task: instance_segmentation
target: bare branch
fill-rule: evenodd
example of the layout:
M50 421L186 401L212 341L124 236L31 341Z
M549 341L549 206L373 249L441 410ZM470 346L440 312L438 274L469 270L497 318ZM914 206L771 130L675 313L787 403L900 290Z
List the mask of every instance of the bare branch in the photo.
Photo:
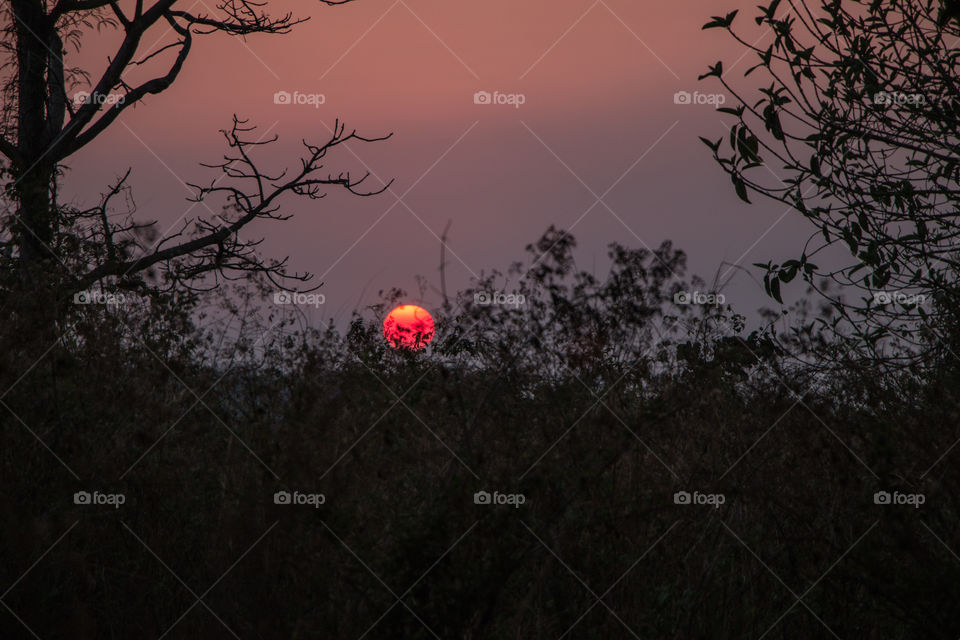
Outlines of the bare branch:
M261 272L277 283L288 279L307 282L310 275L289 274L285 268L286 260L268 262L257 256L256 249L261 240L240 239L240 231L255 219L286 220L291 216L281 212L280 198L288 194L314 199L324 198L328 187L339 187L361 197L377 195L388 189L393 181L373 190L360 190L369 173L355 179L348 173L318 175L324 166L323 162L331 150L349 141L377 142L389 139L391 135L369 138L347 130L339 120L335 123L332 136L323 144L303 143L306 152L296 172L284 171L272 176L257 165L250 151L275 141L276 137L264 141L247 138L254 128L235 116L231 129L223 132L229 147L235 153L226 155L221 163L204 165L221 170L220 176L205 187L194 185L197 191L193 201L203 202L215 196L221 196L225 204L222 215L216 221L196 220L187 240L189 222L177 233L162 239L153 250L131 259L119 259L115 252L109 253L106 260L77 279L76 290L81 290L106 277L126 278L157 265L163 265L167 277L180 283L190 283L205 274L215 272L218 277L229 278L231 272Z

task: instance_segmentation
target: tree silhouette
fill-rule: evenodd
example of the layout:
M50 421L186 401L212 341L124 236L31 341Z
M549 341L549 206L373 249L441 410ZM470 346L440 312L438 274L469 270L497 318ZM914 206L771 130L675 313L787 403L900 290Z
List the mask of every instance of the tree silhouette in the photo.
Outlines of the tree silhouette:
M128 288L145 288L143 273L160 268L166 286L187 285L206 275L259 271L280 285L286 278L309 279L286 273L283 260L264 261L255 254L256 241L240 238L240 230L255 219L284 220L278 199L288 194L310 198L323 198L325 187L342 187L360 196L381 192L358 189L367 176L322 173L327 153L349 140L372 142L390 137L364 138L337 122L329 139L319 144L304 142L305 152L296 170L271 172L258 167L252 151L277 139L257 140L248 137L253 128L235 116L232 127L224 132L230 151L222 163L211 165L222 173L218 180L205 187L196 186L196 202L216 195L225 198L225 211L214 220L188 220L175 234L159 239L151 224L136 224L130 215L110 216L110 202L127 191L129 171L106 191L99 206L84 211L62 206L57 202L57 181L61 164L106 131L125 110L171 88L192 53L195 37L219 33L234 36L287 33L303 20L288 13L278 17L268 14L265 1L221 0L210 14L194 13L191 4L174 0L157 0L149 5L140 0L125 10L117 2L106 0L13 0L1 10L5 37L0 49L8 76L0 107L0 151L7 161L2 177L9 206L3 217L4 242L3 262L7 272L18 272L31 284L56 282L56 295L62 297L108 279ZM119 31L123 38L99 76L68 64L68 47L75 51L90 38L111 30ZM154 67L173 55L157 75L137 85L129 84L124 73L138 67ZM150 51L144 51L144 35L154 29L166 29L171 40ZM67 91L88 83L91 88L86 100L73 105ZM320 0L327 5L344 4L350 0Z
M916 363L918 354L932 354L954 331L958 294L955 277L960 261L957 252L960 223L957 216L960 172L960 101L957 2L903 1L774 0L754 18L762 34L773 32L771 45L734 26L738 11L714 18L703 29L723 28L759 60L745 75L760 71L759 84L737 90L719 62L700 78L716 77L735 98L735 106L718 109L737 118L725 140L703 138L745 202L750 191L781 202L809 219L817 227L797 258L763 265L767 292L780 302L780 286L799 275L830 300L837 311L833 327L844 321L873 355L881 355L888 337L910 346L898 356ZM852 257L837 268L819 267L812 259L837 245ZM864 295L857 303L840 296L851 286ZM838 288L824 286L832 281L843 285ZM836 258L817 257L817 262Z

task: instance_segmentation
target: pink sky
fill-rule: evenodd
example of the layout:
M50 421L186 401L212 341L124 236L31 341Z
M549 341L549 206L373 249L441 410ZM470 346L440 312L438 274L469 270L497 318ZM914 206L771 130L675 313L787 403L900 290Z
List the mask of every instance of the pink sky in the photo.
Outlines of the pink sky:
M708 64L722 58L728 70L741 55L722 32L699 29L712 15L744 6L743 27L753 26L754 3L693 0L678 4L609 0L567 0L471 3L436 0L360 0L338 8L304 0L271 2L272 13L290 11L313 18L286 36L255 36L245 40L216 35L196 39L193 54L175 87L129 112L107 133L73 158L64 190L65 198L90 205L111 178L131 166L140 219L157 219L163 231L185 216L210 215L203 207L191 207L183 182L206 182L216 176L197 163L219 160L225 149L220 132L235 112L281 140L261 155L266 167L295 166L301 138L323 141L336 116L368 136L394 132L394 139L377 145L356 145L331 157L330 170L368 168L381 179L396 178L393 191L365 200L334 193L320 202L286 200L292 221L257 226L250 234L267 238L262 251L269 256L290 256L292 268L322 275L327 302L315 317L339 317L375 299L377 289L400 286L419 302L413 276L421 274L438 284L439 234L451 219L449 287L461 288L484 269L506 267L551 224L572 229L579 242L579 266L603 271L607 243L656 247L666 238L689 253L691 270L711 280L722 261L750 263L788 257L811 228L776 204L742 205L697 136L719 137L727 131L710 105L674 105L675 91L718 92L717 84L696 81ZM746 274L733 272L726 299L747 313L766 301ZM323 106L273 104L276 91L324 94ZM476 91L524 94L523 106L473 104ZM111 48L102 38L90 41L80 58L89 70L99 69ZM145 44L169 42L160 29L144 38ZM747 57L734 66L738 76L753 62ZM192 11L202 12L206 0L199 0Z

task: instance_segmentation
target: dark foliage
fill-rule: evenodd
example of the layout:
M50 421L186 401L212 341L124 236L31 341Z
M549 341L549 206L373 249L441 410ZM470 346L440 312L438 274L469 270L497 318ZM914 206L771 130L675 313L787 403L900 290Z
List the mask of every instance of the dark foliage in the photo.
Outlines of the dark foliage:
M575 270L571 236L551 229L531 250L531 261L512 271L526 302L517 308L474 304L474 290L462 294L456 311L438 318L437 341L424 353L397 352L384 346L377 320L386 306L356 318L349 332L295 330L295 316L250 317L241 332L222 342L216 311L201 314L192 297L161 296L117 307L78 304L54 346L4 328L2 335L2 514L0 638L60 638L560 638L745 638L852 637L875 638L955 638L959 632L958 479L951 448L959 436L956 367L944 365L933 379L890 378L797 364L767 332L741 336L742 320L723 307L697 313L672 303L685 258L666 245L654 255L613 246L611 272L601 280ZM124 494L121 507L73 504L76 491ZM874 504L876 491L924 494L923 506ZM322 506L274 504L276 491L324 494ZM720 506L675 503L678 490L725 496ZM478 491L524 495L524 504L474 504ZM225 313L242 318L243 297L230 295ZM476 289L489 291L500 278L495 274ZM821 345L823 358L841 358Z

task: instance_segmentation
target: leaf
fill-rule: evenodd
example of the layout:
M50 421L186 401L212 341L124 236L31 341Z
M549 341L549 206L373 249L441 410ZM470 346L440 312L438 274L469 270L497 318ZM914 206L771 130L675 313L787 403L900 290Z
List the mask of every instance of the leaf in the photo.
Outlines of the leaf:
M729 28L737 14L739 10L736 10L722 17L716 16L712 16L711 21L704 25L701 29L704 30L715 28Z
M722 61L718 61L715 66L708 66L709 71L706 73L698 76L698 80L702 80L706 78L714 76L720 78L722 75L723 66L722 65Z
M783 301L781 297L780 284L780 279L775 279L770 281L770 291L771 295L775 300L781 304L783 304Z
M784 134L778 112L772 102L763 109L764 124L767 130L779 141L784 141Z
M763 11L763 15L755 18L756 23L759 25L766 21L772 20L779 4L781 0L773 0L768 7L758 6L761 11Z
M736 193L740 199L749 204L752 204L747 196L747 191L746 186L742 179L735 175L731 176L735 189Z
M717 153L719 149L722 139L718 139L715 143L701 136L698 138L706 145L715 153Z

